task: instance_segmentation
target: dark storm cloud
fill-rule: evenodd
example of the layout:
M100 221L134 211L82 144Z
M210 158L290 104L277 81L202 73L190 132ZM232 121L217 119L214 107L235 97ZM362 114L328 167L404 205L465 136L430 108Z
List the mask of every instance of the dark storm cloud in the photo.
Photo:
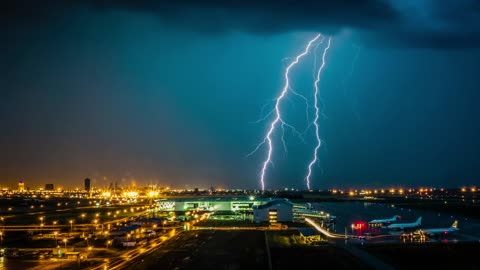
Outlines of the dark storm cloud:
M157 16L164 21L182 25L194 30L196 29L216 31L240 30L251 31L280 31L313 29L327 27L337 28L344 26L367 27L388 23L394 19L396 15L393 9L386 3L376 0L315 1L274 0L246 1L235 0L231 1L225 0L199 0L158 1L148 0L131 1L125 0L90 0L73 2L20 0L20 1L8 1L4 14L12 19L28 20L47 19L56 13L82 7L87 7L105 11L113 9L147 13Z
M140 0L136 1L118 0L55 1L8 1L2 15L8 23L35 23L51 20L71 10L86 8L104 12L118 10L149 14L158 17L161 21L186 30L213 33L221 33L231 31L245 31L257 33L272 33L292 31L321 31L325 33L332 33L348 28L353 29L366 42L376 46L449 47L478 47L480 43L478 36L480 29L480 5L478 0L446 0L442 1L424 0L346 0L318 1L296 0L185 0L168 1Z
M393 10L387 5L376 0L324 1L304 1L282 0L252 1L213 1L190 1L143 1L133 3L129 1L112 1L94 2L97 7L108 8L112 7L151 12L172 21L178 22L191 19L200 27L224 30L236 29L255 32L260 31L270 32L322 28L337 28L342 26L353 25L357 27L372 27L376 24L388 23L396 17ZM179 16L182 12L185 16Z

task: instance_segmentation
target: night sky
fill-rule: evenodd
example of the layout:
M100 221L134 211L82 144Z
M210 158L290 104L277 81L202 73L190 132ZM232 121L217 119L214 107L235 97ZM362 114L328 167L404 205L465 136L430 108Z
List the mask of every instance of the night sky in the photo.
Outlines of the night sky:
M261 148L253 157L245 157L262 140L269 121L253 123L274 107L273 100L284 84L283 73L291 58L302 51L306 42L318 32L334 37L320 85L326 118L320 121L320 134L324 142L319 154L320 162L314 169L312 188L319 189L338 187L430 186L458 187L464 185L480 185L480 125L478 119L480 112L480 1L472 0L374 0L330 1L244 0L110 1L77 1L5 1L0 12L0 124L0 186L14 187L20 179L33 188L49 183L67 187L81 187L84 177L91 177L95 186L105 187L116 181L121 185L150 183L181 188L207 187L242 188L259 188L259 175L266 148ZM315 143L313 129L308 129L303 142L291 132L285 132L289 152L283 153L279 132L275 134L274 166L268 170L266 188L305 188L304 177ZM292 87L313 100L313 54L293 69L291 75ZM291 96L283 104L285 119L301 131L307 127L305 103L297 97Z

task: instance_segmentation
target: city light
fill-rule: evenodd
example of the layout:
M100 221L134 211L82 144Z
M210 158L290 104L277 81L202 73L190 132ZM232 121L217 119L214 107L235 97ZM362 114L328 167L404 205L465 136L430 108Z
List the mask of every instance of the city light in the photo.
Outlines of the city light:
M152 198L153 197L157 197L159 194L159 192L157 191L150 191L149 193L149 197Z

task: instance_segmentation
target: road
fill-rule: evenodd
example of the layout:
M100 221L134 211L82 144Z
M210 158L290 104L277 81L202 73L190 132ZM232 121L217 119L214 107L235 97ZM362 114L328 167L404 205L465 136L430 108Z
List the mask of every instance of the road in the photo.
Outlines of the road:
M56 231L67 230L71 228L73 232L77 231L81 232L94 227L97 228L104 228L108 226L108 224L114 224L122 222L128 219L134 217L132 218L143 216L149 214L147 211L139 211L141 212L129 213L129 217L118 218L96 224L94 223L82 223L78 224L76 223L72 225L68 224L61 224L51 225L43 224L41 227L40 224L32 225L8 225L0 226L1 230L6 232L11 231L38 231L36 232L45 231ZM62 212L64 209L58 211Z
M118 269L125 269L129 265L133 263L138 259L143 256L147 255L157 250L162 247L165 242L171 239L181 233L180 227L171 230L167 233L154 239L150 239L148 243L143 245L139 245L130 249L125 251L121 256L114 258L106 259L106 263L102 263L101 265L94 267L88 269L94 270L102 270L109 269L113 270Z

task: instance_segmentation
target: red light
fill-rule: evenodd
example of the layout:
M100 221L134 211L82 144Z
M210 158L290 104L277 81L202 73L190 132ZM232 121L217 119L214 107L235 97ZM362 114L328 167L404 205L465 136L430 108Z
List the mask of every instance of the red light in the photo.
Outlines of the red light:
M355 222L354 225L355 229L360 230L365 228L365 223L363 222Z

